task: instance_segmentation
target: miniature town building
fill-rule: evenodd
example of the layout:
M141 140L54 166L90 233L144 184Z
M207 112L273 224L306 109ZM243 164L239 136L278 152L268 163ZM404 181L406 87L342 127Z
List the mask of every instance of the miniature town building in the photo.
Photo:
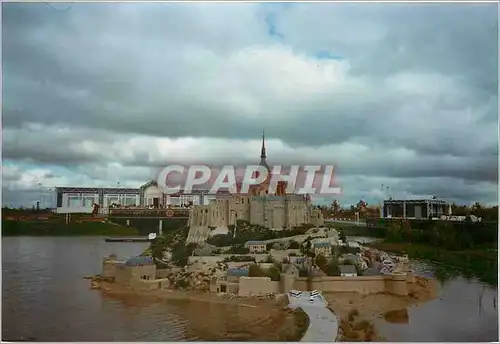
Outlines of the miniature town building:
M250 250L250 253L258 253L265 252L266 250L266 243L263 241L247 241L244 246Z
M339 267L340 273L342 277L352 277L357 276L357 271L355 266L353 265L340 265Z
M331 256L331 243L329 242L318 242L313 244L313 252L314 252L316 256L321 255L325 256L323 257L327 257Z

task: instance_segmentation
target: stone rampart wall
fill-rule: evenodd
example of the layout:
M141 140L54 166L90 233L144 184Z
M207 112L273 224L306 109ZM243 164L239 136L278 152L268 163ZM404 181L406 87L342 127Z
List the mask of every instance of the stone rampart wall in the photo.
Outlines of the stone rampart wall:
M238 296L254 296L263 295L280 292L280 282L276 281L271 281L270 277L241 277L239 280L239 285Z
M170 283L169 279L164 278L166 279L145 280L137 279L131 279L130 282L130 286L135 289L138 290L145 291L154 290L167 289L170 287Z
M385 276L356 276L350 277L330 276L315 278L311 280L312 289L316 289L325 292L356 292L362 294L368 294L386 292L398 295L408 295L407 284L407 277L404 275L387 275ZM295 280L294 289L301 290L308 290L308 279L304 277L300 277Z

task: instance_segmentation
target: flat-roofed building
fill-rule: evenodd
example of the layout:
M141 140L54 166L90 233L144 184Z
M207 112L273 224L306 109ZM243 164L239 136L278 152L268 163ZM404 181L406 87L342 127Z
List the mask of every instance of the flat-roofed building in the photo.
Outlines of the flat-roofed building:
M419 219L438 218L444 215L449 215L448 212L449 207L446 201L435 198L428 199L408 200L396 200L390 199L384 201L382 218L398 218Z
M167 206L179 206L188 204L195 205L203 204L206 195L209 195L208 190L193 190L187 194L182 191L176 194L168 195L162 192L156 181L150 181L137 188L126 188L118 187L114 188L92 187L55 187L56 199L56 209L58 213L92 213L93 208L93 204L97 204L102 209L107 209L114 204L126 207L144 207L163 208Z
M247 241L244 246L250 250L250 253L256 253L265 252L266 250L266 242L262 241Z
M357 276L357 271L355 266L353 265L339 265L340 275L343 277L353 277Z
M93 209L93 204L97 204L102 208L107 208L114 204L118 204L128 206L136 206L140 204L140 189L128 188L103 188L81 187L55 187L56 197L56 205L58 213L92 213Z

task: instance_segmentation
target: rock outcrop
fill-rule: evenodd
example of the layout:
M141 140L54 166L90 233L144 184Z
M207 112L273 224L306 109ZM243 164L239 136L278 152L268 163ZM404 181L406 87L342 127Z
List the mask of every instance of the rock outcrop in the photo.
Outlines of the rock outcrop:
M227 266L223 263L220 262L214 265L204 264L198 264L184 267L176 273L173 273L168 277L174 289L200 291L209 291L210 287L210 282L212 278L226 275Z

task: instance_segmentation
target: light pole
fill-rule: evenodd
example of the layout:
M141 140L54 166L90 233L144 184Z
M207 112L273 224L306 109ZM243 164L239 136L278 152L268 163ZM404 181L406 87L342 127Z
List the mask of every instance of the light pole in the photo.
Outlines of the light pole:
M118 196L117 203L121 205L122 201L122 198L120 193L119 195L119 190L116 191L118 191L118 195L116 196ZM117 181L117 188L118 190L120 186L120 182L118 181Z
M407 193L405 189L404 193L403 210L403 218L406 219L407 202Z
M48 196L47 208L52 208L52 188L48 187L50 188L47 188L48 195L49 197Z
M42 202L42 183L40 182L38 182L39 193L38 202L38 208L37 210L43 209Z
M384 203L385 199L384 194L384 184L381 184L381 194L380 211L380 218L383 218L384 216Z

